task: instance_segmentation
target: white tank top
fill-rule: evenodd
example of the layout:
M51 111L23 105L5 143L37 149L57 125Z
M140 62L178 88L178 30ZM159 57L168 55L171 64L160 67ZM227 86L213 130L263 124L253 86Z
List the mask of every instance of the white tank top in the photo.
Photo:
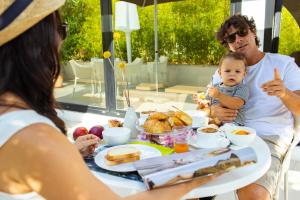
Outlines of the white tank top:
M44 123L54 127L57 128L52 121L45 117L36 113L35 111L31 110L18 110L20 111L15 111L7 113L4 114L0 116L0 148L16 133L22 129L30 125L37 123ZM12 195L7 193L1 192L0 190L0 200L44 200L44 198L34 192L23 194Z

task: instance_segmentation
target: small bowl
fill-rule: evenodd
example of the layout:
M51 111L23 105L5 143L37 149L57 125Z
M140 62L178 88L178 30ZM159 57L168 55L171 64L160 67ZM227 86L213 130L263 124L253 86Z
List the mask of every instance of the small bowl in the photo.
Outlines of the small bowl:
M111 145L117 145L124 144L128 142L130 138L130 134L131 132L129 128L123 127L115 127L111 128L108 128L103 131L103 139L106 144Z
M225 131L226 137L234 144L238 146L244 146L242 147L249 146L255 138L256 136L256 130L248 127L238 126L232 126L232 127L226 130Z

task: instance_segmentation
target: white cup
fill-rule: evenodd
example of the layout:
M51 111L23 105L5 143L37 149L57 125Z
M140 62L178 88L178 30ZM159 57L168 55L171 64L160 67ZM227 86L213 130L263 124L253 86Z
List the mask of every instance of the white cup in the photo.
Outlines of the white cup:
M220 146L220 138L222 138L222 136L221 132L217 129L215 129L215 132L208 133L206 132L205 131L206 128L214 128L207 126L203 126L205 127L198 128L197 131L197 142L202 144L200 145L202 146L206 146L207 148L211 148Z

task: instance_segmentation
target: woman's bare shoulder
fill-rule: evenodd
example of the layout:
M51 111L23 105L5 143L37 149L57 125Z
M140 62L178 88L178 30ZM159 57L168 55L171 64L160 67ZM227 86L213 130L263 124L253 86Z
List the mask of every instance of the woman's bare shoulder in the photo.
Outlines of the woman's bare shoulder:
M16 178L20 182L22 182L30 188L39 193L47 199L75 199L81 195L88 197L85 199L92 199L95 195L99 196L101 192L108 192L109 188L105 187L90 173L79 152L73 144L61 133L57 129L46 124L39 123L28 126L20 131L10 139L5 148L0 150L3 156L10 158L10 161L6 163L6 168L13 168L18 172L18 176ZM78 194L70 191L79 185L83 185L78 190ZM41 184L44 186L37 189L37 183Z

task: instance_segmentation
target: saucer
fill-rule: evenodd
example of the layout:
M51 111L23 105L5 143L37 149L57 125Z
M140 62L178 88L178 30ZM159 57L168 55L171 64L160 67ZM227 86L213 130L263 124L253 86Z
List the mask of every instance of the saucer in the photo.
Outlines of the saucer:
M213 143L206 143L202 141L198 141L200 140L190 138L188 142L189 144L190 145L195 148L224 148L229 146L230 142L231 141L224 137L219 137L217 142Z

